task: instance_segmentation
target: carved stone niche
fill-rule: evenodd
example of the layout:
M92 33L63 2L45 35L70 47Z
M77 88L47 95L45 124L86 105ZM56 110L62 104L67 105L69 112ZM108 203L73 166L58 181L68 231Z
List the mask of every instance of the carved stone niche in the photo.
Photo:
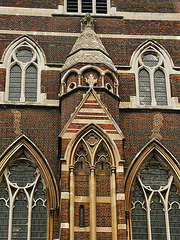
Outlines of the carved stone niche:
M108 150L104 142L102 142L99 146L97 151L96 154L95 159L96 163L96 167L95 171L96 175L110 175L110 164L109 160L110 158Z
M83 73L83 85L92 87L95 86L100 86L100 74L96 71L92 69L93 70L88 70Z
M85 146L83 142L81 141L78 146L77 149L76 153L75 154L75 163L74 174L77 175L89 175L90 172L88 158L88 154Z

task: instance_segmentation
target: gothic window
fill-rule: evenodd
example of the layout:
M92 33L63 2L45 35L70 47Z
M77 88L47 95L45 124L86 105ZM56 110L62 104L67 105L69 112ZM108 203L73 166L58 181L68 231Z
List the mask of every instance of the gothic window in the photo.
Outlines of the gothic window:
M37 88L38 68L37 55L35 51L32 49L28 47L24 47L24 48L20 47L22 48L18 48L10 55L11 61L9 69L9 84L8 101L29 102L36 102L37 100Z
M174 240L180 238L180 230L179 226L180 218L180 197L179 193L175 179L173 175L168 169L165 165L158 161L156 158L152 158L151 160L144 165L138 173L136 179L132 188L131 211L132 233L132 240L141 239L146 239L153 240L151 239Z
M167 88L167 83L166 79L167 77L165 65L164 60L160 54L155 51L146 51L139 56L138 65L138 82L139 104L141 105L164 106L168 105Z
M3 240L13 240L18 239L35 240L39 239L45 240L47 231L47 207L45 189L45 185L42 178L41 174L39 170L36 166L33 166L25 156L26 155L22 155L8 166L0 177L0 239Z
M106 14L107 12L107 1L109 0L67 0L67 12L85 13L95 13Z

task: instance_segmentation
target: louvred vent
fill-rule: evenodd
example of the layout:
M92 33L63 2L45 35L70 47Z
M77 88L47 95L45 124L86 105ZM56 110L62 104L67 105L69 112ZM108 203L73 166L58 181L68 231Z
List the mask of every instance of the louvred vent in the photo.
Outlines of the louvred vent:
M92 13L92 0L82 0L82 12L85 13Z
M105 14L107 13L107 0L96 0L96 13L100 13Z
M78 12L78 0L67 0L67 12Z

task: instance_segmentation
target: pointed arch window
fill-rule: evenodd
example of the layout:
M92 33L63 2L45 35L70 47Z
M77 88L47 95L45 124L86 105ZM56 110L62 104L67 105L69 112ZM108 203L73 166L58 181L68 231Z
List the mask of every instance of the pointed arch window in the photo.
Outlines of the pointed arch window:
M38 168L27 159L23 153L18 159L16 159L7 167L3 173L0 178L0 239L4 240L17 239L24 239L29 240L42 239L42 240L46 239L47 231L47 203L45 191L46 187L41 174Z
M138 84L139 100L139 104L142 105L164 106L168 105L167 86L166 80L167 76L166 71L164 59L162 57L158 52L154 51L145 51L139 56L138 65Z
M18 103L35 104L44 104L44 99L46 99L45 94L41 92L41 72L45 67L45 56L42 49L33 40L26 36L22 36L10 44L7 48L4 54L3 64L6 69L6 78L5 91L5 95L3 95L3 102L10 103L14 103L14 102Z
M20 48L15 49L12 53L10 57L11 60L9 68L9 86L8 97L8 101L29 102L36 102L37 100L37 90L38 68L38 64L37 53L31 48L26 46L25 48L25 45L23 49L22 45Z
M109 0L67 0L67 12L78 13L90 13L97 14L95 13L102 14L107 14L108 8L107 10L107 5Z
M153 157L142 166L138 173L131 190L131 212L132 234L132 240L141 239L146 239L150 240L155 239L171 240L180 238L180 230L178 224L180 220L180 196L179 192L177 188L178 185L173 175L166 165L154 157Z

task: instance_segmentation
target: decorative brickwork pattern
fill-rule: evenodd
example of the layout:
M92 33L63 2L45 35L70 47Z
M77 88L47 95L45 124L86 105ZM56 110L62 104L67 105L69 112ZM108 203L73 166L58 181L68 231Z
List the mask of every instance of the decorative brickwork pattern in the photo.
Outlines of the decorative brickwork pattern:
M57 100L59 99L58 95L60 91L59 80L60 82L60 72L58 71L42 71L41 81L41 91L47 95L47 99L53 100Z
M98 231L97 236L97 240L103 240L101 239L108 240L112 240L112 233L106 233L108 232L99 233Z
M6 70L4 69L0 69L0 91L5 91L5 86L6 74Z
M88 196L89 194L89 175L76 175L75 178L75 196Z
M112 3L112 5L117 7L118 11L130 11L135 12L133 11L144 12L173 12L177 12L177 7L178 1L168 0L162 0L160 1L156 0L152 2L151 0L151 2L148 0L126 0L113 0Z
M110 176L106 175L96 175L96 196L110 196Z
M85 240L89 240L90 238L90 233L86 232L87 233L83 232L75 232L74 239L77 240L81 239Z
M135 156L145 144L149 142L151 138L153 126L153 119L156 114L161 112L163 119L163 125L161 128L162 138L161 142L177 159L179 155L178 147L179 137L179 118L177 112L169 112L165 113L164 111L157 111L147 110L144 112L138 110L132 113L127 110L120 113L120 126L122 130L126 137L126 141L124 147L124 152L125 166L128 167L132 160ZM172 136L172 131L176 133Z
M21 1L11 0L11 7L16 7L33 8L50 8L54 9L54 8L56 9L57 8L59 4L63 4L63 0L51 0L53 1L46 0L42 1L38 0L32 1L34 0L26 0L28 1L19 0ZM3 1L1 2L1 6L9 6L10 4L9 2Z
M69 229L61 229L61 239L64 240L69 240Z
M119 80L120 78L119 91L120 101L123 102L130 102L130 96L135 96L136 94L135 78L134 74L120 74Z
M97 203L96 208L96 212L97 214L96 219L97 223L97 227L110 227L112 226L111 213L111 204L109 203Z
M68 223L69 221L69 200L67 200L63 199L61 203L61 222L64 223Z
M180 75L178 74L174 74L176 75L170 75L171 91L172 97L178 97L179 103L180 101L180 93L179 95L180 91Z
M69 190L69 172L63 171L61 173L61 191L64 192L68 192Z

